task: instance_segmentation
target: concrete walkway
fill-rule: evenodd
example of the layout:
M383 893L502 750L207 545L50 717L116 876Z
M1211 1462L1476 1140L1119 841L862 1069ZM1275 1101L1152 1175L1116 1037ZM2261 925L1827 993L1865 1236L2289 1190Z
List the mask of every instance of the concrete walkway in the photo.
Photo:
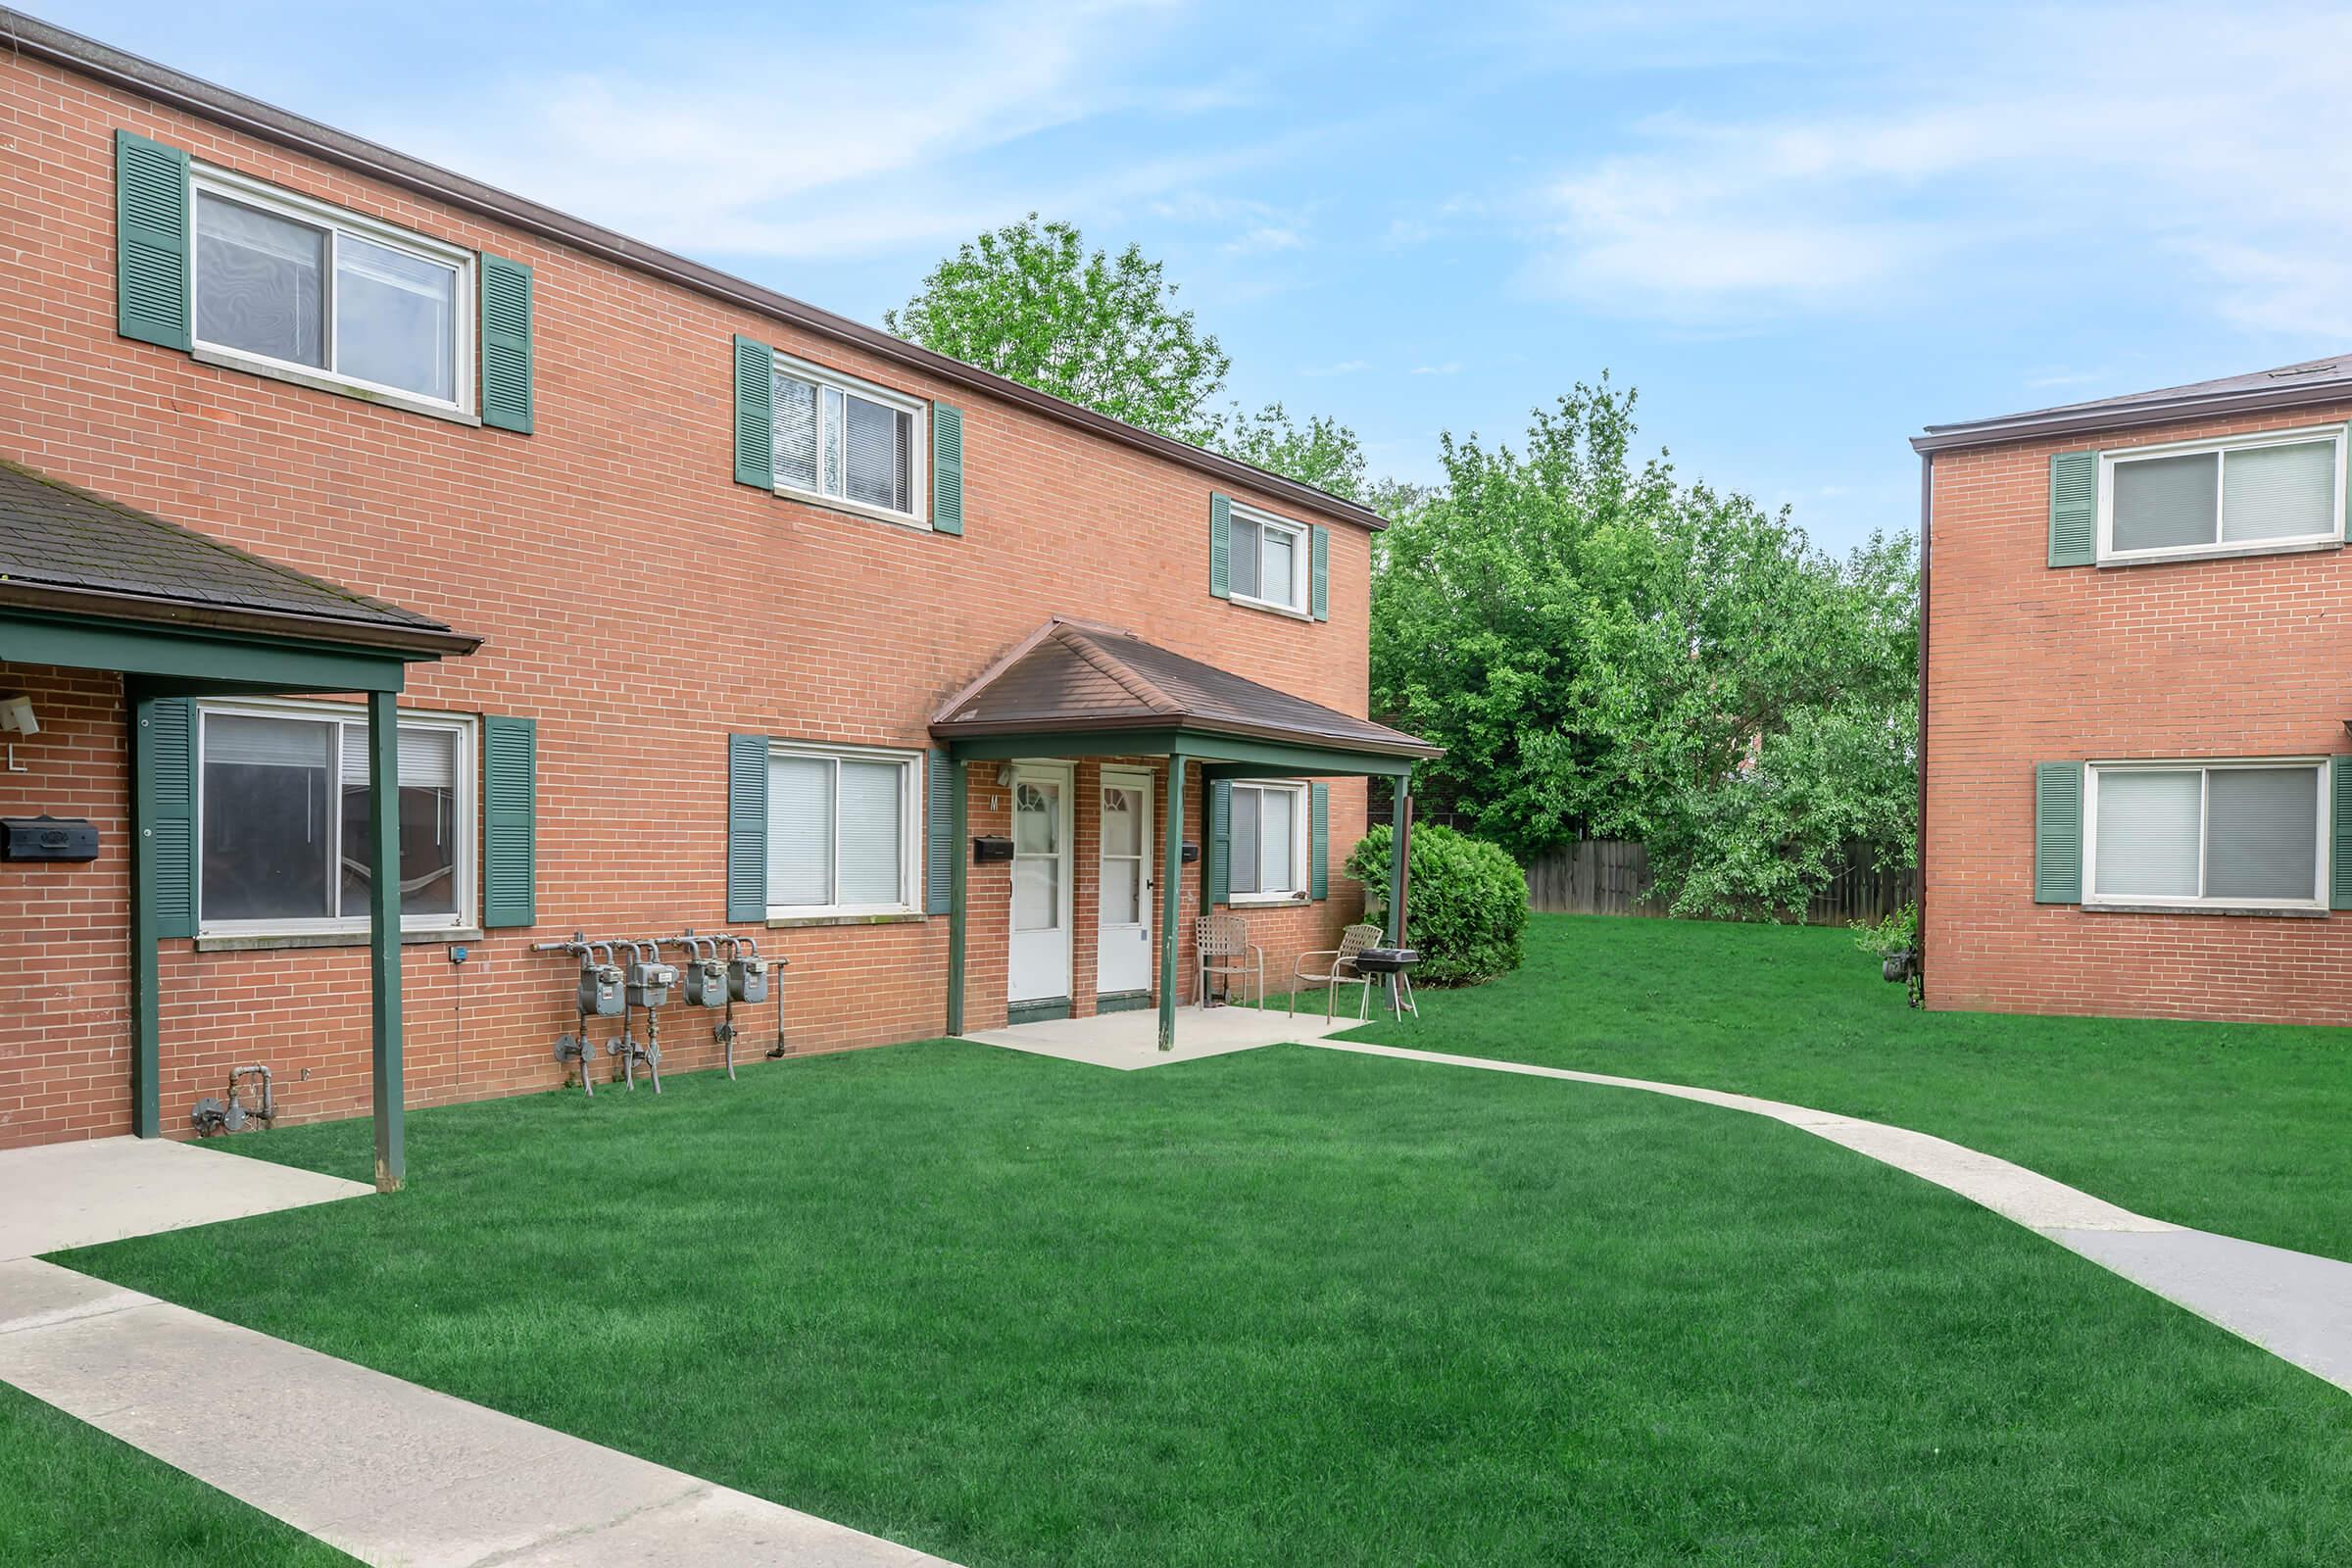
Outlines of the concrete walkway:
M181 1143L122 1137L0 1152L0 1259L20 1257L371 1194L369 1185Z
M1642 1091L1756 1114L1801 1129L1958 1194L2027 1227L2340 1388L2352 1393L2352 1264L2198 1231L2136 1214L2018 1165L1925 1134L1764 1099L1644 1080L1364 1043L1310 1041L1318 1049Z
M1362 1026L1351 1014L1327 1023L1321 1015L1303 1011L1294 1018L1282 1011L1244 1006L1183 1007L1177 1011L1174 1049L1163 1053L1157 1049L1157 1013L1150 1008L1004 1027L960 1036L971 1042L1125 1071L1194 1060L1284 1043L1315 1042L1328 1034Z

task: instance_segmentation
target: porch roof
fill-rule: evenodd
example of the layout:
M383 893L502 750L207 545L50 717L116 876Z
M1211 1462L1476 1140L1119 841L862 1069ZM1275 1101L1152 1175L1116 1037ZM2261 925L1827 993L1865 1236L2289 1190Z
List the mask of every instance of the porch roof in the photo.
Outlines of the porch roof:
M1103 754L1159 752L1178 740L1183 750L1205 759L1230 754L1247 760L1267 746L1294 749L1304 761L1378 760L1376 771L1403 771L1412 761L1442 755L1442 750L1401 731L1298 697L1146 641L1127 630L1057 616L1028 635L942 707L931 723L932 734L967 757L1027 747L1039 755L1068 755L1077 744Z

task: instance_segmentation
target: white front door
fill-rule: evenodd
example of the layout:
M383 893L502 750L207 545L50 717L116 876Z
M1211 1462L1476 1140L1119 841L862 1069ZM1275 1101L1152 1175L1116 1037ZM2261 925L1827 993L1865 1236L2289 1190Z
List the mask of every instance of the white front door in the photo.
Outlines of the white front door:
M1071 835L1070 776L1066 770L1025 766L1015 772L1013 784L1013 854L1007 1000L1014 1004L1070 996Z
M1152 840L1152 782L1148 775L1104 774L1102 791L1099 944L1097 991L1102 994L1149 991L1151 985L1152 950L1151 936L1152 901L1149 870Z

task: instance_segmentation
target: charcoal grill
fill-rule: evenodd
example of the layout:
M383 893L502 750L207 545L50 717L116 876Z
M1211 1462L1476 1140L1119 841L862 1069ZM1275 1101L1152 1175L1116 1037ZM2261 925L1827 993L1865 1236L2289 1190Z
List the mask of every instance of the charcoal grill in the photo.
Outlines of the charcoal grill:
M1359 972L1388 976L1392 1006L1398 1020L1407 1012L1418 1018L1418 1011L1410 982L1410 970L1422 960L1417 949L1402 947L1375 947L1361 950L1354 956L1353 965Z

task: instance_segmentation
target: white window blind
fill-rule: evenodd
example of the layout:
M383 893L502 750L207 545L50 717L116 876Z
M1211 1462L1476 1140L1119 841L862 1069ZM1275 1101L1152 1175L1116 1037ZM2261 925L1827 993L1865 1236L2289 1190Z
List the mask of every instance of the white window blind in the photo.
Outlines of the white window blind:
M2318 768L2306 766L2283 768L2220 768L2208 774L2208 817L2205 897L2259 900L2314 900L2317 896Z
M779 368L773 376L774 470L778 483L805 490L816 490L818 481L818 435L817 387Z
M812 913L892 911L911 906L912 833L918 808L912 792L917 775L914 759L846 750L838 754L796 747L793 751L770 750L766 897L772 909Z
M902 815L905 771L902 763L844 760L839 764L840 902L851 906L891 905L900 902L903 887L901 858L904 842Z
M2315 441L2228 452L2224 457L2222 540L2244 541L2325 534L2334 529L2335 444L2331 441Z
M2198 771L2113 770L2099 777L2095 892L2108 897L2195 898L2198 894L2202 779Z
M2118 463L2114 479L2114 548L2121 552L2210 544L2215 540L2216 478L2220 460L2218 453L2201 454Z
M318 720L266 717L232 713L208 714L204 732L205 758L208 764L234 764L321 769L328 768L332 736L330 723Z
M1229 523L1228 550L1229 589L1233 593L1253 598L1261 597L1263 531L1259 523L1237 513L1232 515Z
M398 742L398 783L401 788L455 790L457 779L458 738L453 731L442 729L419 729L403 725ZM368 780L366 724L345 725L342 742L341 780L348 786L366 786Z
M2233 904L2317 903L2322 895L2320 835L2325 810L2320 764L2302 762L2273 766L2230 764L2150 767L2108 765L2095 767L2092 895L2097 898L2134 901Z
M866 390L801 362L778 360L772 373L773 455L775 483L780 487L911 519L918 516L921 456L920 405L909 399L903 403L878 388Z
M2294 540L2328 540L2339 531L2338 465L2343 434L2331 430L2303 439L2230 439L2202 450L2136 456L2127 451L2108 456L2107 552L2119 556Z
M790 906L829 906L833 901L833 762L827 759L778 755L770 759L770 805L768 892L771 904Z

